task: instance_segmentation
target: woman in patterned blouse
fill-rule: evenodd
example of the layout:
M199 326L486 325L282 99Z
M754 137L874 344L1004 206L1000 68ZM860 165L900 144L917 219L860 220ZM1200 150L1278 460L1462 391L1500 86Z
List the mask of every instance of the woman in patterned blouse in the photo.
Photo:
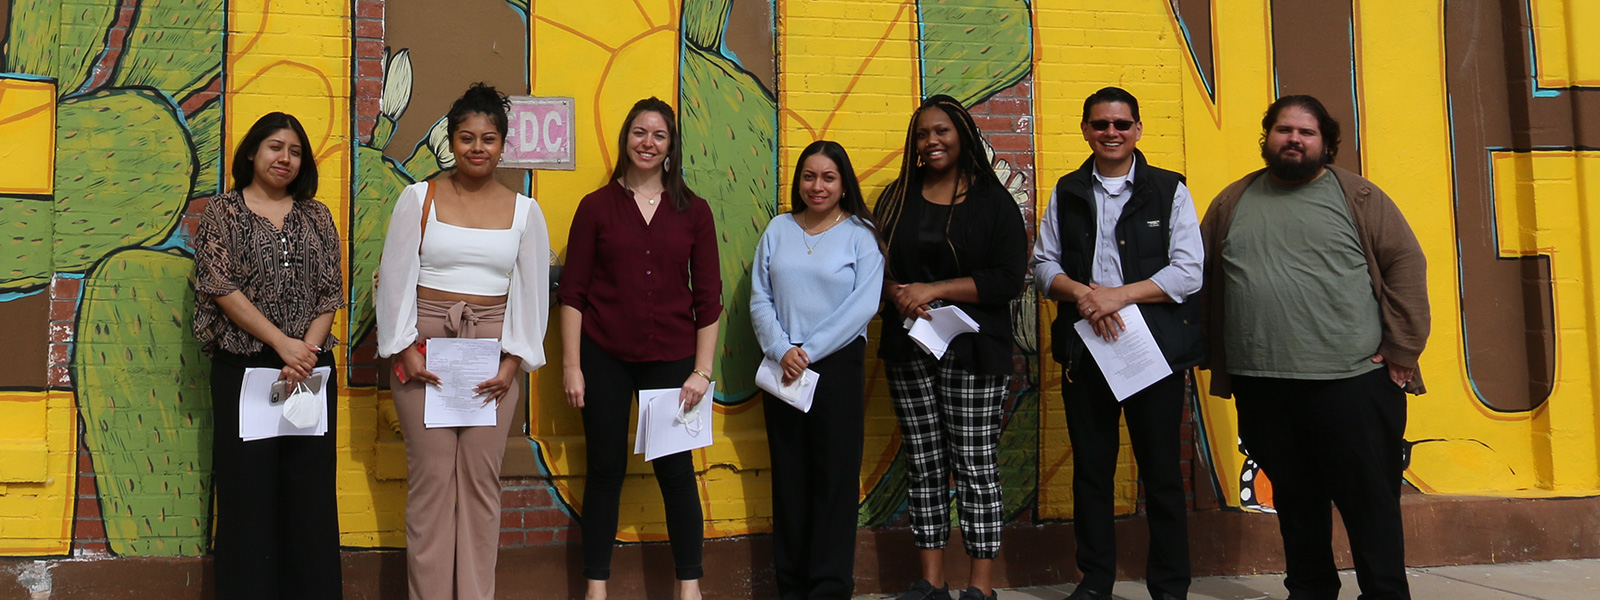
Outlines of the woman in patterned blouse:
M313 198L317 188L317 171L306 131L293 116L276 111L257 120L236 149L232 165L233 190L209 199L195 235L195 334L212 360L211 383L215 422L213 469L217 496L215 538L216 596L230 598L339 598L342 592L335 486L335 442L333 435L280 437L241 441L239 426L240 391L246 368L277 368L290 391L318 367L332 367L334 339L329 334L335 313L344 304L340 240L328 208ZM331 398L336 388L330 368L324 383ZM334 430L335 409L327 407L327 430Z

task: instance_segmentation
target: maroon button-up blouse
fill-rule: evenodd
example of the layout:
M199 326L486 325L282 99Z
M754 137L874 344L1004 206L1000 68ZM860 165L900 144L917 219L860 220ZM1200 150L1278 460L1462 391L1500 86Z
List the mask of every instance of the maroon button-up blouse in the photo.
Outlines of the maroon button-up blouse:
M722 312L721 283L713 215L706 200L691 194L689 209L679 214L665 198L647 225L630 193L615 180L583 198L573 218L558 296L561 302L583 313L583 332L612 358L629 362L674 361L695 355L695 331L718 321Z

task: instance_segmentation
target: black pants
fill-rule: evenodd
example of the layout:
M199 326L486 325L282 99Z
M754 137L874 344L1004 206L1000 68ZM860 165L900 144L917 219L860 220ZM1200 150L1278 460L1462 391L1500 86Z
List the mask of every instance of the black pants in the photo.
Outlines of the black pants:
M1186 497L1180 466L1180 433L1185 389L1183 372L1174 373L1118 403L1099 368L1085 353L1086 363L1063 381L1063 397L1074 462L1074 529L1077 545L1076 563L1083 575L1081 586L1110 596L1116 577L1116 537L1114 527L1114 482L1120 443L1119 417L1125 417L1139 477L1144 484L1149 540L1146 568L1147 587L1154 599L1164 593L1185 599L1190 582Z
M245 367L282 369L283 363L271 349L247 357L218 351L212 362L211 388L214 410L213 471L216 506L214 563L216 597L234 599L341 599L342 585L335 475L335 453L337 367L328 381L328 433L321 436L288 436L245 442L239 436L239 396ZM319 355L317 366L335 366L331 350Z
M585 335L581 343L581 368L586 383L585 406L582 411L587 450L584 502L581 515L585 579L609 580L612 551L618 525L620 496L632 443L627 431L637 390L682 387L694 368L692 356L678 361L628 362L613 359ZM698 486L692 454L686 451L658 458L651 462L663 499L677 580L694 580L702 578L703 521Z
M772 467L774 550L779 595L783 600L817 598L849 600L853 595L853 574L864 430L865 338L859 338L838 351L809 365L819 376L811 410L807 414L768 394L763 400Z
M1330 503L1338 508L1348 534L1363 600L1405 599L1410 597L1405 571L1404 536L1399 499L1403 466L1402 443L1408 411L1403 391L1391 381L1384 367L1347 379L1323 381L1235 377L1234 392L1238 407L1240 440L1271 482L1284 546L1287 571L1284 585L1296 600L1333 600L1340 589L1332 548L1332 519Z

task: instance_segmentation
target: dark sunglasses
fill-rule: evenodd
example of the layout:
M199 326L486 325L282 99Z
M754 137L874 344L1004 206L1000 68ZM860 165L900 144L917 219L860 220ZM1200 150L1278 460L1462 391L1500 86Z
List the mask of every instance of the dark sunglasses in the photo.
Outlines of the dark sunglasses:
M1118 120L1114 121L1104 120L1092 120L1087 122L1094 131L1105 131L1109 127L1114 126L1119 131L1127 131L1131 129L1136 121L1128 120Z

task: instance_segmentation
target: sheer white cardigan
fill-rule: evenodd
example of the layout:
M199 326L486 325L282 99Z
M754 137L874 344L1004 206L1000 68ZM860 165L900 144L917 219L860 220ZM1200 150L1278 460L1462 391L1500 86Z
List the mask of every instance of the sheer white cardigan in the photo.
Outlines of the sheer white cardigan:
M420 269L421 218L427 183L421 182L408 186L400 195L390 219L381 256L375 309L376 313L379 356L389 357L412 345L417 339L417 286ZM502 351L517 357L526 371L533 371L547 363L543 342L549 322L549 239L546 221L535 199L517 194L518 214L524 217L518 253L512 273L501 340Z

